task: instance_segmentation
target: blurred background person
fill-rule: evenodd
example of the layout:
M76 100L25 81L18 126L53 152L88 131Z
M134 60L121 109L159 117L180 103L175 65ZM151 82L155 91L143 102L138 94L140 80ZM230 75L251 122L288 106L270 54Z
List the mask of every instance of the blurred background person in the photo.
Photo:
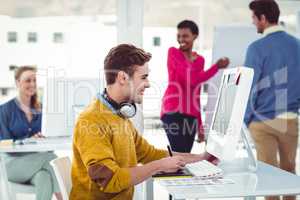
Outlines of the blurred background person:
M41 133L41 122L42 116L41 109L41 104L38 100L36 78L36 68L29 66L18 67L15 73L15 80L18 91L18 96L0 106L0 139L3 140L5 139L20 140L27 138L34 137L38 138L43 137ZM54 192L58 200L62 200L62 197L60 193L53 169L52 168L49 163L49 162L57 157L53 152L38 152L40 153L31 152L29 153L7 153L5 157L8 180L12 182L27 184L31 184L35 186L37 200L51 200Z
M194 22L189 20L184 20L177 25L177 40L179 44L179 48L171 47L168 51L167 65L168 69L168 85L162 100L161 118L164 128L173 151L180 152L190 152L192 148L196 133L197 131L199 141L204 141L204 131L201 118L200 107L200 92L202 83L208 80L216 74L219 70L227 67L229 63L229 58L224 58L220 59L206 71L204 70L205 58L193 51L194 42L197 38L199 33L198 25Z
M254 69L254 78L250 97L245 117L245 122L248 126L255 143L257 154L257 159L290 172L295 173L298 138L298 119L300 100L299 78L300 74L300 40L284 31L282 27L278 25L278 21L280 13L278 4L272 0L261 0L259 1L252 1L249 5L252 15L253 24L256 26L258 33L262 33L263 37L249 45L246 57L245 66L249 67ZM279 196L267 197L267 199L280 200ZM282 199L295 199L295 196L287 196ZM277 156L279 153L279 161Z

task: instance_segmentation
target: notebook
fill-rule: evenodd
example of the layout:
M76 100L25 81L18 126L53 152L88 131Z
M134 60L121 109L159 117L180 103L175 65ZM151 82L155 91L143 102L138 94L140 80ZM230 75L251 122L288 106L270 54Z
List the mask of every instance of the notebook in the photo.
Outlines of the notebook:
M162 172L158 173L152 176L154 178L171 178L169 177L176 178L188 178L193 177L193 174L186 168L179 170L176 172L168 172L170 173Z

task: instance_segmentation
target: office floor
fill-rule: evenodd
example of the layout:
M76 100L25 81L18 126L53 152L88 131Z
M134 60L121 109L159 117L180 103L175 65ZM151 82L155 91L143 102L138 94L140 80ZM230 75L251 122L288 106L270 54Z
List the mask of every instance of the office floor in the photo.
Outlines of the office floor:
M167 137L165 135L164 131L160 129L146 129L144 135L144 136L148 141L148 142L152 144L158 148L161 148L166 149L166 147L168 143ZM154 184L154 200L168 200L168 196L167 192L163 190L164 189L157 184ZM203 152L204 148L204 146L197 143L195 143L192 152L196 153L199 152ZM34 196L32 195L24 195L22 194L17 196L18 200L34 200ZM300 162L299 158L300 156L300 152L298 148L297 165L297 171L299 175L300 173ZM57 152L58 156L70 155L70 152ZM234 200L239 200L242 198L234 198ZM261 198L256 198L259 200L263 200L262 196ZM297 199L300 200L300 196L298 196ZM52 199L55 200L55 198Z

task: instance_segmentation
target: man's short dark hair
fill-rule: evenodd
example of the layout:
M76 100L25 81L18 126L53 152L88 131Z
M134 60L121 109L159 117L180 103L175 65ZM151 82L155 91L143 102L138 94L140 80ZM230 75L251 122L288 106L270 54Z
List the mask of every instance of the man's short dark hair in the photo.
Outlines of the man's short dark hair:
M270 23L274 24L275 22L277 25L279 19L280 11L278 4L273 0L254 0L249 4L249 8L253 11L257 18L260 20L262 15L264 15L265 16L267 21Z
M177 29L187 28L190 29L193 34L198 35L199 33L199 29L196 23L190 20L185 20L181 21L177 26Z
M128 44L120 44L110 50L104 61L104 66L106 81L108 85L115 83L116 78L119 71L123 71L127 73L130 77L133 75L136 68L136 66L140 66L143 65L151 59L151 54L147 52L140 48L135 47L134 45Z

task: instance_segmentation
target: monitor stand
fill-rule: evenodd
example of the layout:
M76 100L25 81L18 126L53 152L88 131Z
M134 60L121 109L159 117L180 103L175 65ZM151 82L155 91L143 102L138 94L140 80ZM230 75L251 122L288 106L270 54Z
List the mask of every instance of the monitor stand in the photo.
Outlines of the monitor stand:
M222 167L224 171L237 172L256 172L257 168L257 161L251 148L250 141L250 134L248 129L245 124L243 124L241 132L241 138L242 140L247 153L247 157L239 158L238 156L236 159L236 157L231 160L221 160L219 166L221 166Z

